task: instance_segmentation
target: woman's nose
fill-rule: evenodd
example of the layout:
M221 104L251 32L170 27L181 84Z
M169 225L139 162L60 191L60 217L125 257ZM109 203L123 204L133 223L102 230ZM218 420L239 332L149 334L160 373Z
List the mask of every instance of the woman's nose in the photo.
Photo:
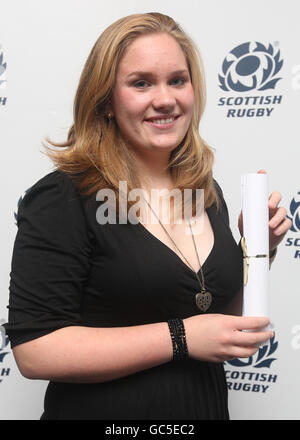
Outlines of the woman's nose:
M167 85L162 85L160 86L156 86L156 88L153 99L152 104L154 108L158 110L158 109L168 111L173 108L176 104L176 100L174 95L174 91Z

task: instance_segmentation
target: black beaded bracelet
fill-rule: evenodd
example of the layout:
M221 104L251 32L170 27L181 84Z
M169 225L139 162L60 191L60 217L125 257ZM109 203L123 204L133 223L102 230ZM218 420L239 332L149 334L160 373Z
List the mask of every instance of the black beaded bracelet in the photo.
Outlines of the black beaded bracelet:
M186 340L185 330L183 320L179 318L175 318L167 321L169 328L172 341L173 349L173 361L179 361L184 360L189 358L188 350Z

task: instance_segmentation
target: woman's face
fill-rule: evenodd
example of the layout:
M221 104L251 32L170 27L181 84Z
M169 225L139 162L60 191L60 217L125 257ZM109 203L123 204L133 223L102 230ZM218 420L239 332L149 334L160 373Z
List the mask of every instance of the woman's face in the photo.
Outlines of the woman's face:
M185 56L179 45L173 38L166 34L152 34L139 37L128 47L119 64L112 96L112 111L122 135L129 141L131 146L141 152L148 150L157 152L161 151L170 152L180 144L184 137L191 121L194 103L194 93Z

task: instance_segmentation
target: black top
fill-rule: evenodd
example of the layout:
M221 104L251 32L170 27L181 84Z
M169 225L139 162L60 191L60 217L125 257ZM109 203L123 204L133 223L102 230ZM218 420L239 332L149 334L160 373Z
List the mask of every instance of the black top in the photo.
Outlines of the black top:
M141 224L112 224L100 225L96 219L96 212L100 204L94 197L84 198L79 195L70 178L60 171L54 171L40 180L28 191L19 207L17 220L18 230L14 246L11 275L9 309L9 321L6 328L12 347L67 326L118 327L160 322L176 317L185 318L201 313L195 305L195 294L200 288L194 272L167 246L154 236ZM92 384L71 384L50 382L46 394L43 419L228 419L226 382L222 364L199 361L190 359L182 362L171 362L115 380ZM224 307L242 287L242 254L230 231L227 208L220 189L216 183L221 200L221 210L217 210L215 204L207 210L214 234L214 245L203 266L206 286L213 296L213 301L208 313L222 313Z

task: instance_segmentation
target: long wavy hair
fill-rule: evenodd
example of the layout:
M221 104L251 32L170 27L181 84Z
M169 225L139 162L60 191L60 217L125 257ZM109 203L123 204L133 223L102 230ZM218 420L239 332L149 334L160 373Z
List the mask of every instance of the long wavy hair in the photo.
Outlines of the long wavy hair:
M206 208L219 201L213 181L212 170L214 159L213 151L200 136L198 131L200 120L204 110L206 98L206 90L203 63L195 45L191 39L171 17L163 14L155 13L134 14L120 19L108 27L100 36L94 45L82 71L74 103L74 121L69 130L66 142L56 143L47 138L45 143L46 153L54 163L57 169L69 174L73 179L80 193L88 196L104 188L113 189L118 202L119 181L126 181L128 190L142 187L134 158L114 119L108 119L107 110L112 94L118 66L125 51L135 39L146 34L164 33L174 38L180 46L186 59L194 91L194 107L191 122L183 141L171 152L168 166L175 187L182 191L186 188L193 189L193 195L198 187L204 190L204 203ZM128 210L134 202L128 201ZM193 216L195 211L195 201L193 201Z

